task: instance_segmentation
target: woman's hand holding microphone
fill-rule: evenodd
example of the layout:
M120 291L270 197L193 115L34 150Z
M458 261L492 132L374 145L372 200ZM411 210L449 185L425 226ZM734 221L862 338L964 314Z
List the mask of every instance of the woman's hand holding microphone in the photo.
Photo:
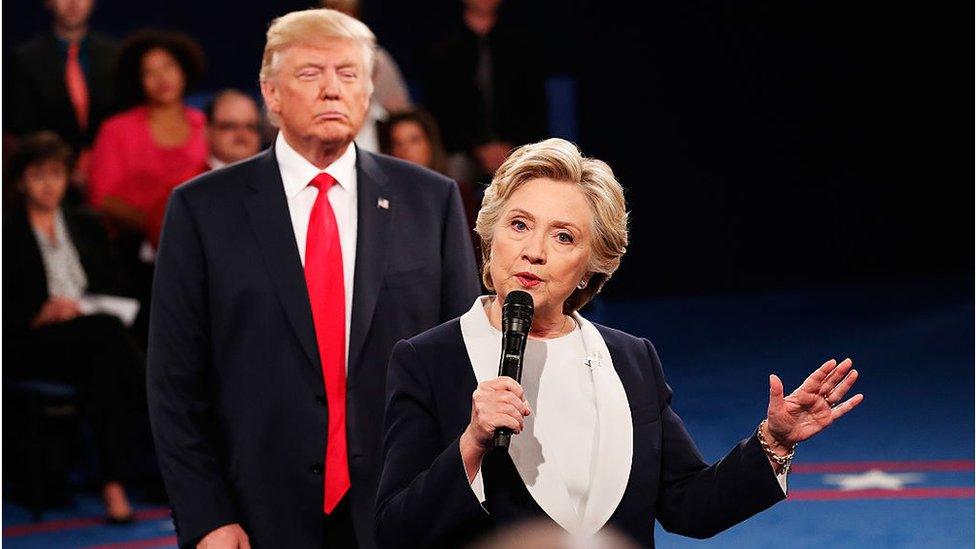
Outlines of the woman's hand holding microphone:
M480 383L472 395L471 421L460 438L460 451L469 483L473 481L480 467L483 456L490 450L495 430L502 427L510 429L515 433L519 433L524 427L524 418L532 413L520 384L510 377L504 376Z

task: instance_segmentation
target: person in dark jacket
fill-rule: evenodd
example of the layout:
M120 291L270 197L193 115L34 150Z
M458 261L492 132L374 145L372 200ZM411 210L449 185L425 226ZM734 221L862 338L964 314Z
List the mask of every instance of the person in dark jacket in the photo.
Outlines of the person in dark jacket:
M126 287L121 271L104 229L92 213L62 203L67 186L71 155L70 148L52 131L25 136L17 153L11 158L9 178L17 187L13 206L3 212L3 355L5 379L41 379L77 384L89 398L90 419L95 432L104 483L102 492L109 522L131 522L133 514L123 486L132 438L128 431L145 407L144 359L122 322L115 315L98 313L91 297L96 294L118 296L125 293Z
M377 497L377 538L382 547L461 547L489 532L533 519L557 525L574 536L586 537L612 528L641 546L652 547L655 519L668 531L694 537L709 537L742 521L787 497L786 475L797 443L814 436L863 401L862 394L843 400L858 376L850 360L826 362L788 397L778 376L770 375L767 417L719 463L707 465L671 405L672 394L651 341L586 321L578 312L601 288L618 267L628 245L626 206L622 188L605 162L582 157L575 145L557 138L517 148L496 173L479 212L477 230L482 239L483 283L497 295L479 296L465 315L395 345L389 365L382 472ZM503 302L516 290L528 293L534 306L520 382L497 374L502 337ZM493 435L499 427L513 430L508 451L492 450Z
M89 29L89 21L94 5L94 0L47 0L45 4L52 16L52 28L16 49L5 72L6 86L4 131L18 137L40 131L54 131L72 147L80 160L70 179L79 186L75 201L79 203L87 180L88 151L102 122L117 111L115 67L119 44L113 39Z

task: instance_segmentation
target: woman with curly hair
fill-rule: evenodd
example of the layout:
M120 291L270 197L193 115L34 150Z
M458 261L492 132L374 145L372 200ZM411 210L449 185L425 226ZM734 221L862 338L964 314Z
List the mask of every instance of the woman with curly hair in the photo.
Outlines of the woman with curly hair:
M205 115L200 111L184 104L185 93L202 75L204 64L203 54L198 44L181 33L156 30L144 30L131 35L124 43L119 56L118 75L122 100L131 107L107 120L99 132L94 145L91 162L89 201L111 225L124 233L133 233L152 242L157 242L162 213L171 188L204 171L208 154L205 136Z

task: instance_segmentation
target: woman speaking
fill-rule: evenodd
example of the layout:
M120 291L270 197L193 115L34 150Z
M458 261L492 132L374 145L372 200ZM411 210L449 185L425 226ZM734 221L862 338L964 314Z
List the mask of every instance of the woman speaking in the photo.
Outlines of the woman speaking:
M670 407L671 393L651 342L590 322L577 314L617 269L627 246L627 212L622 188L605 162L582 157L574 145L558 138L517 148L496 173L486 193L475 227L482 240L484 284L496 294L479 298L465 315L399 344L394 348L388 375L384 460L377 498L377 535L382 546L458 547L494 529L525 520L547 517L572 534L586 536L611 526L642 546L653 546L653 520L658 520L666 530L691 537L709 537L785 499L787 474L796 444L817 434L864 400L861 394L841 402L858 376L850 360L826 362L786 397L779 377L771 374L768 413L756 430L714 465L706 464L679 418ZM502 336L502 306L510 292L518 290L531 294L534 309L520 382L497 375ZM508 452L491 450L494 432L502 427L514 431Z

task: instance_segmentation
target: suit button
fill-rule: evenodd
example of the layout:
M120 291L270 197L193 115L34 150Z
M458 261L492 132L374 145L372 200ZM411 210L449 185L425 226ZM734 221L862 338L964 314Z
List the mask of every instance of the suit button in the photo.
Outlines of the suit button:
M327 400L325 395L316 395L315 399L317 403L324 406L327 405Z
M322 475L323 473L323 465L320 463L314 463L310 468L312 473L316 475Z

